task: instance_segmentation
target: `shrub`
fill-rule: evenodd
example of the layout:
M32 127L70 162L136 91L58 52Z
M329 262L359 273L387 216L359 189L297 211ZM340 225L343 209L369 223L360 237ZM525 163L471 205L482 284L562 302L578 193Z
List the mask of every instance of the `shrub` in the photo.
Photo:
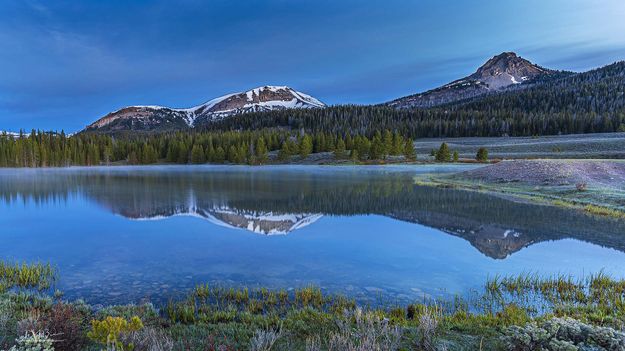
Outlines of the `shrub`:
M586 324L571 318L555 318L545 321L539 324L535 323L528 324L524 327L516 326L509 327L502 338L506 348L510 351L541 350L550 351L602 350L613 351L625 349L625 334L608 327L598 327Z
M73 305L64 303L57 303L52 306L51 310L40 319L37 324L38 329L47 331L50 335L54 335L57 340L54 346L59 350L69 351L78 350L82 350L87 341L85 337L87 316L86 311L82 311L77 307Z
M389 325L388 320L379 318L375 313L366 313L358 308L352 313L346 313L343 319L339 319L337 323L339 331L335 333L331 334L328 345L328 350L333 351L389 351L398 350L402 335L402 329L396 326L393 327Z
M143 324L139 318L140 317L132 317L129 322L125 319L120 317L113 317L109 316L102 320L92 320L92 328L87 335L92 340L115 350L133 350L134 345L130 344L126 345L122 342L123 335L139 331L143 328Z
M262 330L258 329L250 341L250 351L270 351L273 347L276 341L280 338L282 333L280 329L276 329Z
M127 345L133 345L133 351L169 351L173 350L174 344L173 340L161 330L151 327L147 327L135 332L121 335L121 342Z
M419 332L418 349L427 351L431 351L436 350L435 341L437 331L440 319L441 318L440 313L436 306L430 307L424 306L423 310L419 317L419 324L417 328Z
M16 339L16 345L12 347L9 351L54 351L53 345L54 341L46 334L42 332L36 332L32 332L24 335Z
M480 162L486 162L488 159L488 151L486 148L482 147L480 147L477 152L476 156L476 160Z

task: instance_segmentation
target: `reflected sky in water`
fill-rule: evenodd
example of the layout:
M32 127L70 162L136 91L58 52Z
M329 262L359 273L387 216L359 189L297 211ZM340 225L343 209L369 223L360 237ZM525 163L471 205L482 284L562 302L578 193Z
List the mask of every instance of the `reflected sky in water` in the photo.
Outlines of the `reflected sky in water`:
M346 294L365 302L404 301L431 296L465 294L481 287L488 276L533 272L544 274L571 274L579 276L601 270L620 278L625 262L625 223L586 215L576 211L519 203L479 193L414 186L414 177L418 173L458 171L458 167L401 166L397 167L211 167L203 166L44 170L0 170L0 259L27 261L42 260L58 265L62 276L58 286L69 297L81 297L91 302L136 302L144 299L159 300L179 295L197 283L291 288L313 284L321 286L324 290Z

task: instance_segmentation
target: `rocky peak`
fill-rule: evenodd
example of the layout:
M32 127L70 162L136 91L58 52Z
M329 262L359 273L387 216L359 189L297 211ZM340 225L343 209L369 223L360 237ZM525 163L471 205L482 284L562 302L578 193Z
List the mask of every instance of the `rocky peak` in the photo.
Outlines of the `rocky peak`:
M513 52L505 52L491 58L474 73L467 78L479 81L487 84L488 88L493 89L500 89L515 84L519 84L533 79L538 76L549 72L549 71L519 56Z
M401 109L408 108L426 108L477 97L483 95L517 87L522 88L532 85L527 83L536 82L537 78L552 74L556 72L536 65L512 52L504 52L493 57L477 69L477 71L470 75L429 91L408 96L386 103L390 106Z

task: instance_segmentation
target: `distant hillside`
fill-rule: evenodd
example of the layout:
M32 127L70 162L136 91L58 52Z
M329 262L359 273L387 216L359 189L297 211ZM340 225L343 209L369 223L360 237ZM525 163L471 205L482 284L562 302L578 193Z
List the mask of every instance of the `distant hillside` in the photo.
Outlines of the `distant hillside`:
M524 90L505 92L450 104L444 107L454 110L472 110L476 111L499 110L500 115L506 111L512 113L568 113L575 116L586 114L592 114L598 117L613 114L623 113L625 109L625 62L621 61L601 68L556 79L545 81Z
M571 75L571 72L561 72L544 68L532 63L512 52L505 52L490 59L474 73L445 85L425 92L403 97L387 103L388 106L401 109L434 107L443 104L499 92L526 88L550 79Z
M325 104L309 95L297 91L287 86L263 86L245 92L233 93L216 98L195 107L181 109L158 106L129 106L108 114L86 127L86 131L95 131L109 133L128 131L166 131L186 129L204 125L227 117L243 113L289 109L323 108Z
M560 72L539 67L512 53L504 53L491 59L475 73L462 80L420 95L396 100L391 104L372 106L358 106L352 105L327 107L317 99L287 87L262 87L245 92L227 95L190 109L176 109L154 106L133 106L111 113L89 126L85 131L109 134L139 136L138 132L201 131L231 131L273 129L300 131L373 136L376 131L391 130L413 137L523 136L595 133L625 131L625 61L582 73ZM438 106L424 108L425 99ZM478 86L481 93L469 92ZM470 89L459 95L458 90Z
M350 132L356 134L370 135L377 130L396 130L414 137L426 137L523 136L625 131L625 62L620 62L587 72L571 74L537 82L522 89L516 89L469 98L431 108L398 109L387 106L336 106L323 109L244 114L209 124L205 128L212 130L231 130L282 127L339 133Z

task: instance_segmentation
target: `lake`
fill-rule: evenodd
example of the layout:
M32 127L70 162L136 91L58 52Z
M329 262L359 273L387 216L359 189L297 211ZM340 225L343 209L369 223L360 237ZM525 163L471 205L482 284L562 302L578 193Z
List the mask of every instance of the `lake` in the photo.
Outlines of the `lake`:
M288 288L317 285L327 292L344 294L366 303L399 303L430 297L447 297L480 289L488 277L531 272L543 275L567 274L579 277L602 270L615 277L625 277L625 222L588 215L578 211L518 202L477 192L415 186L414 177L422 173L455 172L475 166L443 166L279 166L257 167L233 166L175 166L0 170L0 259L11 261L45 261L57 266L61 275L57 286L68 298L82 298L91 303L119 303L163 300L181 295L198 283L234 286Z

